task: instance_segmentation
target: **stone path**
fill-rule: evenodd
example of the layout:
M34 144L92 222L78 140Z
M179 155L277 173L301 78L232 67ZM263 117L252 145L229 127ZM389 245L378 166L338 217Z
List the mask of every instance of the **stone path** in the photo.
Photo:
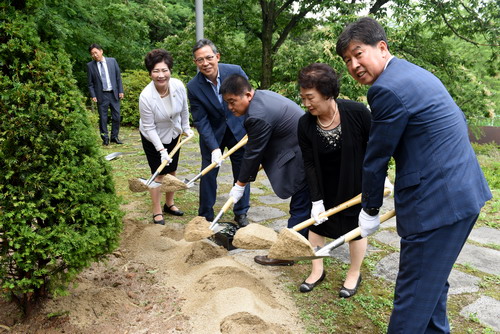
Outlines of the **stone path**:
M450 295L469 294L474 293L476 297L473 302L462 309L460 314L466 318L473 317L483 324L500 333L500 301L489 296L478 294L482 278L455 268L450 275ZM496 250L500 244L500 231L492 228L480 227L473 230L457 261L456 262L474 271L500 276L500 251ZM260 171L256 181L251 184L251 207L248 213L248 217L251 222L263 224L272 228L277 232L286 227L288 216L288 210L289 200L282 200L275 195L264 171ZM396 221L394 217L381 225L381 229L372 237L379 243L389 247L391 252L379 261L375 269L375 275L391 282L395 282L398 269L399 255L399 243L400 239L396 232ZM222 165L219 173L217 202L214 208L216 212L226 201L233 182L231 173L230 162L226 161ZM195 166L199 164L197 142L187 143L183 153L183 161ZM347 244L332 251L332 256L348 263L349 261ZM177 172L179 176L190 179L196 175L197 171L193 172L183 167L181 163ZM394 209L394 201L390 198L385 200L381 213ZM493 294L498 295L499 286L492 283ZM367 253L379 251L370 245ZM227 219L231 220L232 216L227 215ZM238 249L231 252L243 251Z

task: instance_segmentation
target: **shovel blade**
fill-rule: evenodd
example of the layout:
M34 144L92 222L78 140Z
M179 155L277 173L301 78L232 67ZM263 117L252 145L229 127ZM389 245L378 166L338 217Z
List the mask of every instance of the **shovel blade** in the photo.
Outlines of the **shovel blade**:
M148 180L147 180L143 178L139 178L140 181L147 186L152 189L159 187L163 184L160 183L155 181L152 181L148 186Z

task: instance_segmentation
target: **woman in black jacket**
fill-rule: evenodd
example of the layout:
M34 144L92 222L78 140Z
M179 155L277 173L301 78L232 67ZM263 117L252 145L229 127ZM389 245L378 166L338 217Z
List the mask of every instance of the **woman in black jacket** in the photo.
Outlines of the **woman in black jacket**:
M310 227L308 238L313 247L324 246L326 237L337 238L358 226L358 216L361 209L359 204L321 221L318 217L320 213L352 198L361 193L362 165L368 139L371 122L370 111L361 103L336 98L339 94L339 80L334 70L328 64L314 63L300 70L298 81L302 103L310 111L300 118L298 129L299 144L301 148L312 202L311 216L316 220L316 224ZM358 237L349 243L350 260L351 264L342 287L339 292L340 297L347 298L355 294L361 281L360 268L367 248L367 239ZM322 259L312 260L312 272L300 286L300 292L309 292L325 278L325 273Z

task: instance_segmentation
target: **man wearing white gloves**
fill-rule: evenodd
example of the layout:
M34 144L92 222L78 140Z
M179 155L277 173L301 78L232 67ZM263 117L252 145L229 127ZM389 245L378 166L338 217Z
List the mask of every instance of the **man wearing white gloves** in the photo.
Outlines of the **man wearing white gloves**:
M187 85L192 117L195 126L200 136L199 142L202 159L202 170L213 162L217 162L217 167L221 166L221 159L224 149L230 149L240 141L246 134L243 124L243 120L231 114L219 91L222 81L231 74L237 73L246 77L245 73L240 66L236 65L219 63L220 56L214 44L209 39L200 39L193 48L194 62L198 68L199 72ZM218 168L214 169L202 177L200 181L199 204L198 215L204 217L209 221L214 220L214 212L213 207L216 201ZM247 212L249 208L250 188L247 186L241 200L234 206L233 211L235 215L234 220L242 227L248 225ZM234 180L237 178L245 148L243 147L232 154L230 158Z
M243 195L245 186L256 178L260 165L262 166L276 195L282 199L291 198L290 205L290 217L288 221L289 228L309 218L311 206L309 191L307 186L301 152L297 138L297 130L298 122L304 111L292 101L276 93L265 90L254 91L247 79L243 75L234 74L225 79L221 87L221 93L229 108L234 114L242 119L248 136L248 140L239 175L230 195L238 202ZM266 256L256 256L254 260L258 263L264 265L292 265L293 261L271 259ZM307 229L300 232L307 238Z
M383 186L389 160L393 156L396 167L394 199L397 218L397 231L401 239L399 270L394 293L394 305L388 328L388 333L450 333L446 308L449 285L448 278L455 262L478 217L481 208L492 196L470 143L464 115L439 79L425 69L391 55L385 31L379 23L372 18L364 17L347 26L339 37L336 46L337 54L342 57L351 76L361 84L370 85L367 96L372 114L372 124L363 166L362 191L362 210L359 216L359 224L364 237L376 231L380 223L378 210L382 203Z

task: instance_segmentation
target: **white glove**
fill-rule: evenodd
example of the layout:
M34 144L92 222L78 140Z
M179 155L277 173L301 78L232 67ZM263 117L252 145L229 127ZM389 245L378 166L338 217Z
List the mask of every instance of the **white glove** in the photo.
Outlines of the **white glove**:
M376 216L371 216L368 214L362 209L360 212L358 222L359 226L361 230L361 237L366 237L376 232L378 229L380 225L380 221L379 214L375 215Z
M237 184L235 184L231 190L229 194L229 195L235 199L235 203L239 201L243 195L244 194L245 186L241 186Z
M316 221L314 224L315 226L319 225L324 222L328 220L328 218L319 218L319 214L320 214L325 211L325 206L324 208L323 200L320 200L312 202L311 217L312 218Z
M194 136L194 134L193 130L189 129L187 129L183 132L189 137Z
M221 160L222 154L220 148L216 148L218 149L213 150L211 154L211 161L212 163L217 162L217 163L216 167L220 167L222 163L223 160Z
M386 196L383 197L388 197L392 195L394 191L394 187L392 183L390 181L388 177L386 177L385 180L384 184L384 188L389 189L390 191L390 193ZM385 189L384 190L385 192Z
M169 165L172 161L172 160L169 155L167 150L165 149L160 151L161 158L161 162L168 161L167 165Z

